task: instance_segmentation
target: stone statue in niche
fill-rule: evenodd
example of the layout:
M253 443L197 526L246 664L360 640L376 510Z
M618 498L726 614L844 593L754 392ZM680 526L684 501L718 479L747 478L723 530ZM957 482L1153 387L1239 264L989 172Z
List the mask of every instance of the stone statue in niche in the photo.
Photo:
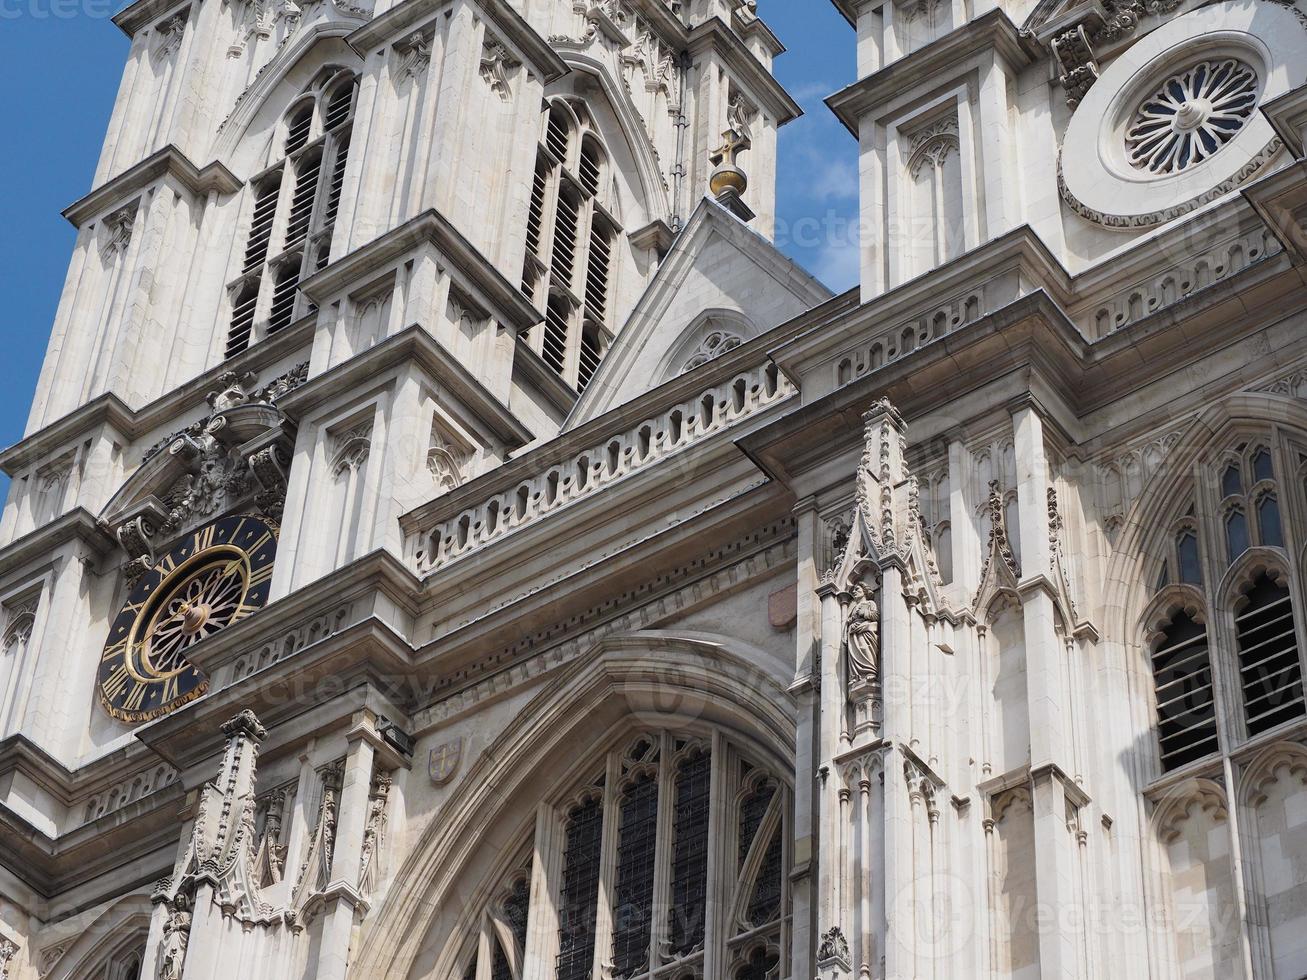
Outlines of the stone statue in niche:
M191 919L185 899L179 895L174 907L169 913L164 929L159 971L159 980L181 980L188 944Z
M851 590L852 601L847 616L845 636L850 666L858 681L874 682L878 679L880 655L879 632L880 614L878 606L863 583L856 583Z

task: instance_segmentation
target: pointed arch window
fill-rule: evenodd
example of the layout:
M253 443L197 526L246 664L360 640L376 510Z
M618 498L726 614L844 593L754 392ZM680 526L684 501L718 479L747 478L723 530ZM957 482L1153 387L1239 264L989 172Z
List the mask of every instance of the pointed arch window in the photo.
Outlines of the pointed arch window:
M533 178L526 230L526 254L521 288L547 317L533 332L530 343L548 365L572 387L583 391L593 376L611 340L612 289L622 230L612 210L608 156L592 117L581 102L553 99L546 112Z
M1194 477L1200 489L1191 504L1171 527L1171 548L1167 554L1156 587L1186 592L1185 610L1157 628L1150 651L1154 676L1161 764L1168 771L1237 748L1243 742L1305 717L1303 654L1290 556L1304 543L1303 530L1294 526L1295 500L1286 507L1283 494L1303 493L1301 483L1280 478L1281 460L1296 460L1297 449L1286 434L1262 433L1233 445L1214 462L1197 462Z
M520 889L517 907L492 904L485 916L499 922L497 936L513 935L523 951L520 959L476 935L452 941L462 952L453 975L471 980L519 980L528 973L560 980L591 980L597 967L616 980L703 977L710 942L725 977L752 976L761 950L767 971L773 971L788 940L788 846L792 794L779 779L749 761L723 733L661 731L632 734L620 740L607 754L601 777L591 779L551 811L557 815L556 854L536 852L533 887ZM530 901L547 901L537 920L558 922L556 934L525 927L537 914Z
M1179 612L1163 626L1153 646L1152 657L1162 765L1168 771L1213 754L1218 750L1218 740L1214 690L1207 629L1187 612Z
M352 71L326 67L284 115L275 143L277 160L250 181L249 223L239 277L227 286L232 310L224 354L231 357L283 329L314 310L299 293L300 282L328 264L343 191L358 83Z
M1303 683L1290 588L1263 572L1243 590L1235 610L1240 685L1247 731L1251 737L1304 714Z

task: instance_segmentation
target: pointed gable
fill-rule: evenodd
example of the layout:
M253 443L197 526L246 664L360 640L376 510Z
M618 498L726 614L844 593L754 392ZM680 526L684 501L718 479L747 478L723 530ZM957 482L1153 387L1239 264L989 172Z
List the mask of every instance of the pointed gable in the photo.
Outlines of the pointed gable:
M568 430L636 397L716 354L743 343L830 298L832 293L768 241L713 202L705 199L682 231L565 423Z

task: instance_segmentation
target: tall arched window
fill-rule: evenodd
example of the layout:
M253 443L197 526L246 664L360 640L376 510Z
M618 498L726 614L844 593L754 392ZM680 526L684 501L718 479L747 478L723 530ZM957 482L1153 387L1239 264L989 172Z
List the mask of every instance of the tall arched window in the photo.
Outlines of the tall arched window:
M1246 728L1251 737L1304 714L1303 683L1290 590L1286 584L1263 572L1243 589L1235 610L1240 682Z
M1160 749L1163 768L1168 771L1213 754L1218 750L1218 741L1213 680L1206 627L1186 612L1180 612L1162 627L1152 649L1152 662L1156 693Z
M551 102L543 121L543 138L539 147L528 216L527 247L522 288L545 314L545 322L534 331L531 345L568 384L582 391L593 377L611 338L612 293L617 243L622 230L612 210L608 157L591 116L581 103L557 99Z
M533 888L520 870L498 894L521 897L511 913L502 897L494 900L482 920L499 920L502 945L472 936L460 943L466 957L456 974L466 980L519 980L527 972L568 980L591 980L599 963L614 980L702 980L709 955L727 978L771 977L788 941L788 837L792 800L787 787L719 734L664 731L634 734L618 743L589 779L557 805L556 855L542 854ZM527 933L526 921L556 922L556 931ZM550 896L548 910L528 908L529 896ZM522 943L521 959L507 952L516 940Z
M352 71L326 67L286 113L275 137L274 163L250 181L249 228L240 276L228 286L233 308L225 351L228 357L281 330L312 310L298 294L299 282L328 265L331 243L340 205L349 150L357 85Z
M1297 458L1285 436L1267 434L1239 441L1215 459L1195 463L1196 497L1171 526L1157 583L1158 590L1184 589L1197 605L1212 612L1205 622L1185 611L1158 627L1151 651L1155 686L1160 755L1163 769L1169 771L1218 754L1223 740L1233 747L1307 715L1291 556L1304 539L1282 503L1284 492L1300 493L1301 483L1278 478L1279 460Z

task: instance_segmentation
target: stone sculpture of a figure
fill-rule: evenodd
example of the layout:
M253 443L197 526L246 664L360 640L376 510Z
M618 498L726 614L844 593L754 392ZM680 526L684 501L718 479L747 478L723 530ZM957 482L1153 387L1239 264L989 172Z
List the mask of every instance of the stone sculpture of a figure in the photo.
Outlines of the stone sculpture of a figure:
M851 669L858 679L874 683L878 678L880 665L879 632L880 615L878 606L861 583L854 585L851 590L852 602L848 612L846 627L846 642Z
M171 911L165 925L159 971L159 980L181 980L188 943L191 923L191 916L180 899L175 909Z

